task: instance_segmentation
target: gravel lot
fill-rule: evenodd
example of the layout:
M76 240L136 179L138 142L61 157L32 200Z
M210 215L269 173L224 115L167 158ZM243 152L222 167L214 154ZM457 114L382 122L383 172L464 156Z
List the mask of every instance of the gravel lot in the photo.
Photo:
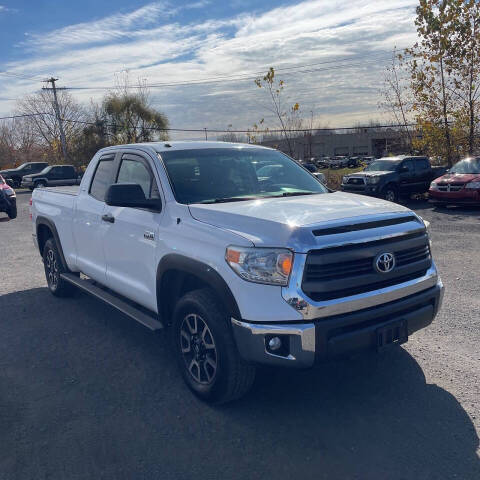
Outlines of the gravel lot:
M184 385L169 354L165 334L155 334L82 293L71 299L56 299L47 291L41 261L32 244L28 207L30 192L19 192L19 218L10 222L0 213L1 282L0 293L0 479L238 479L480 479L480 379L480 209L434 210L422 201L410 205L432 223L434 254L447 290L443 308L433 325L411 337L407 345L379 355L366 355L302 372L262 370L251 393L239 402L224 407L210 408L193 397Z

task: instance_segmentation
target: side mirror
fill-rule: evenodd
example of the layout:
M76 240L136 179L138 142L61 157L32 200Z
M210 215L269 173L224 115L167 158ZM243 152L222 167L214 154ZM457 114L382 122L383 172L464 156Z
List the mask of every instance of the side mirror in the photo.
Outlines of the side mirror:
M161 199L146 199L144 192L139 184L129 183L123 183L121 184L112 184L107 190L105 198L106 204L110 206L138 208L146 208L161 211Z

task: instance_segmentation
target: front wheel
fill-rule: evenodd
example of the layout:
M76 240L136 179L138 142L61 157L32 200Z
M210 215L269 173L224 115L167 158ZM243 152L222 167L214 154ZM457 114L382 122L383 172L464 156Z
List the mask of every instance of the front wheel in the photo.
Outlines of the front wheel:
M44 181L40 181L36 183L35 182L34 188L42 188L46 187L46 183Z
M189 388L201 399L211 403L222 404L240 398L250 389L255 377L255 367L244 362L238 352L229 323L230 320L210 289L202 289L187 293L178 303L175 309L172 330L172 338L175 355L183 377Z
M15 219L17 216L17 208L16 201L11 201L11 204L7 212L8 217L11 219Z
M398 192L397 188L393 185L387 185L383 191L383 198L388 201L396 203L398 200Z

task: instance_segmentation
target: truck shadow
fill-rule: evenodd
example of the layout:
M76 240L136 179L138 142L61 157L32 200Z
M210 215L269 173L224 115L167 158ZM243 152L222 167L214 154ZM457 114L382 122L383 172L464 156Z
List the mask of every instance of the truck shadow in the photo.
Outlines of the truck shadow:
M63 478L121 478L316 479L397 479L480 478L480 462L476 452L480 441L470 419L454 395L434 384L427 384L421 367L405 349L398 348L381 355L365 355L304 371L261 369L251 392L241 400L225 406L211 407L196 399L183 383L169 350L169 339L166 333L153 334L107 306L83 294L71 299L58 299L51 296L45 287L0 296L0 424L4 478L54 478L61 470Z

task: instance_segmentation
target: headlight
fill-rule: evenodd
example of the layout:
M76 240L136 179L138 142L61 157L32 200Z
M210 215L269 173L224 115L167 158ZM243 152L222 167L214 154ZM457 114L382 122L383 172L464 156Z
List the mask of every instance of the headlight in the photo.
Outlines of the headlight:
M371 177L366 177L366 180L368 184L375 184L379 183L380 179L380 176L375 176Z
M348 180L349 177L347 176L343 176L342 180L342 184L347 184Z
M431 190L438 190L438 186L437 183L433 182L431 182L430 187Z
M4 189L5 194L8 196L13 196L14 198L15 194L15 191L11 188L6 188L8 189Z
M468 183L467 183L465 188L468 189L480 189L480 181L476 181Z
M293 259L293 254L290 250L284 249L256 248L231 246L226 249L226 261L235 272L243 279L252 282L266 284L286 286L292 269Z

